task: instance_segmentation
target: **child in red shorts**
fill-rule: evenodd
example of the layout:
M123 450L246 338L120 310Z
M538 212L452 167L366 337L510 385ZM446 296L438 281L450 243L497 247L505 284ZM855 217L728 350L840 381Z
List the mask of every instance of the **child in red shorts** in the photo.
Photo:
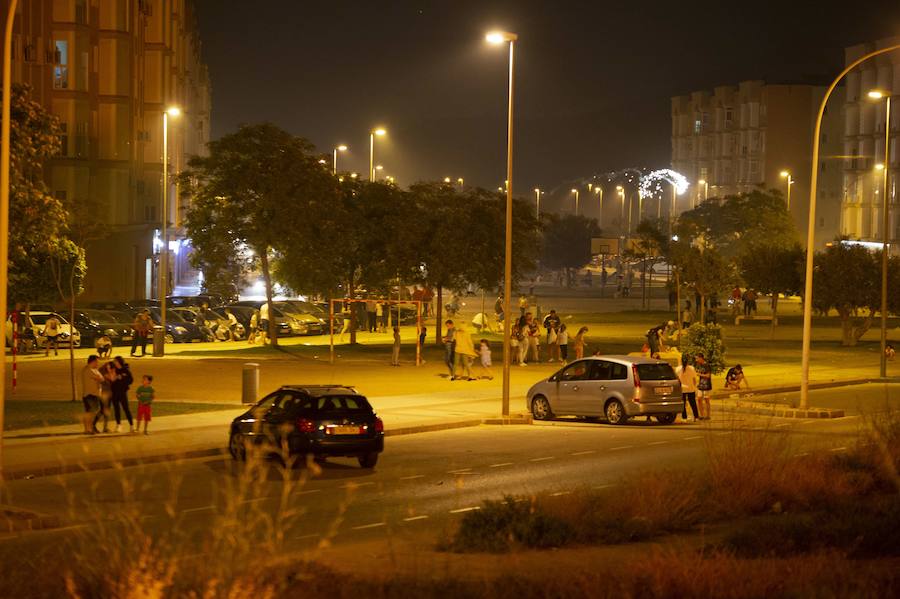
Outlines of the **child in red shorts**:
M140 428L140 423L144 421L144 435L148 434L147 428L148 424L151 419L151 405L155 398L155 392L152 383L153 379L152 375L144 375L142 379L142 385L137 388L136 395L138 403L136 433Z

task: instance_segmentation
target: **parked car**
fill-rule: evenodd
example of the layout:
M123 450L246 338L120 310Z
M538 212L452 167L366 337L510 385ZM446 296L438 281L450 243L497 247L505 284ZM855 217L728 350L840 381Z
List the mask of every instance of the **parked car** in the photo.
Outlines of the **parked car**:
M291 456L312 456L317 459L329 457L356 457L362 468L374 468L384 447L384 427L366 398L350 387L335 385L290 385L282 387L266 396L232 422L229 434L229 451L235 460L246 460L248 447L257 446L265 453L280 455L284 446Z
M306 335L321 335L325 333L328 327L327 322L327 314L323 315L318 307L311 303L298 300L286 300L275 303L275 307L280 311L288 316L293 318L306 326Z
M196 325L187 321L180 315L171 309L166 309L166 333L165 337L166 343L190 343L207 341L211 340L210 334L204 332ZM159 308L155 307L149 307L151 319L156 326L160 324L161 313ZM145 308L140 308L134 311L135 315Z
M233 334L230 329L230 321L222 310L208 309L210 319L204 319L199 308L191 306L192 307L171 308L186 320L196 325L213 337L218 341L239 340L245 338L245 329L239 320L235 327Z
M302 322L293 316L285 313L276 305L281 302L273 302L272 310L272 314L279 328L277 333L281 336L304 335L308 334L309 328L306 324ZM255 308L257 310L266 302L257 300L242 300L232 305ZM287 324L287 330L281 325Z
M245 331L249 332L250 326L250 320L254 311L256 308L250 306L240 305L226 305L220 309L229 308L235 316L240 324L244 327ZM292 335L290 324L286 320L280 319L276 319L277 332L280 338Z
M195 296L167 296L168 305L174 307L201 307L205 304L210 307L214 306L218 306L225 302L224 297L217 295L199 295Z
M85 309L76 309L74 322L81 335L82 343L93 346L98 338L107 335L114 345L131 343L133 332L131 325L132 320L125 315L125 319L116 316L116 312L103 310Z
M682 410L681 384L670 364L660 360L622 356L599 356L576 361L566 366L548 378L533 385L527 394L525 407L538 421L564 415L605 418L610 424L623 424L633 416L654 416L660 423L671 424Z
M81 346L81 335L77 328L72 327L66 319L58 313L47 311L31 311L30 313L20 312L18 318L25 319L23 327L26 331L26 338L33 338L34 344L38 347L43 347L46 341L44 334L44 325L51 316L55 316L60 322L58 341L60 346L67 346L71 343L76 348ZM7 346L12 346L13 331L12 314L7 319L5 335ZM27 319L30 314L30 321Z

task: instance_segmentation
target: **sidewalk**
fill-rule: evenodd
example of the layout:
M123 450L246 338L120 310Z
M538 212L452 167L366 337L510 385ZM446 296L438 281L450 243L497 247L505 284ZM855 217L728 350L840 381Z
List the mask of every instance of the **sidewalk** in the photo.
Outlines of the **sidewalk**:
M150 435L122 433L115 433L86 436L78 424L11 431L4 435L3 460L5 478L12 479L133 465L150 462L220 454L227 449L228 427L231 421L247 409L239 409L153 418L150 427ZM440 392L391 396L369 397L385 424L385 433L389 436L477 425L487 418L495 417L500 411L500 400L495 389L459 389ZM519 385L511 387L511 395L516 401L510 406L513 414L524 412L521 400L528 386Z

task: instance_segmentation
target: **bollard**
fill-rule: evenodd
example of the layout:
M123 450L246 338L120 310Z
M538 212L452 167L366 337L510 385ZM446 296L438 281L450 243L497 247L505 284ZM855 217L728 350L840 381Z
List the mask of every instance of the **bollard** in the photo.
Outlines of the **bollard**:
M165 354L165 332L163 326L155 325L152 330L152 343L153 351L152 353L153 357L163 357Z
M259 380L259 363L246 363L243 365L242 380L242 404L255 404L258 398Z

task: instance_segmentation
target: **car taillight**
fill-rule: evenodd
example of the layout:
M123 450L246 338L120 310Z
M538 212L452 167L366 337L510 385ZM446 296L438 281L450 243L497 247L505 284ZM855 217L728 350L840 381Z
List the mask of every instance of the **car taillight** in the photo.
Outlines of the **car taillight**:
M297 431L304 433L312 433L315 429L315 425L313 421L309 419L305 418L301 418L296 421Z
M383 433L384 431L384 426L383 422L380 418L376 417L374 425L374 429L376 433Z
M634 402L640 402L640 387L641 389L640 378L638 372L638 368L636 364L632 364L632 370L635 390L634 397Z

